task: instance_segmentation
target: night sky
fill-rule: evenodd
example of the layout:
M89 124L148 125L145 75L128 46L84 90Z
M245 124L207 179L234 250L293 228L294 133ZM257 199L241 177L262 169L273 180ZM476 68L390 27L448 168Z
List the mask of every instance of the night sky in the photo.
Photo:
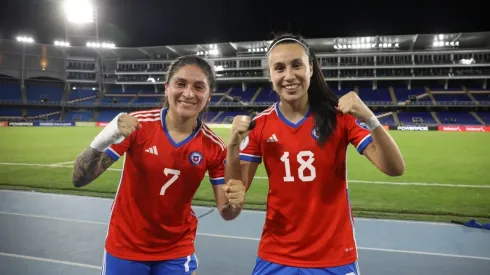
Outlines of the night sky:
M484 1L471 1L457 2L424 0L419 3L415 1L374 1L320 0L316 2L304 0L289 1L209 0L180 0L176 1L160 0L94 0L97 4L100 15L100 36L115 42L117 46L131 47L136 46L148 46L249 41L271 39L274 32L286 31L300 34L307 38L317 38L424 33L440 33L490 31L489 13L483 6ZM20 33L32 34L37 42L52 44L56 37L63 37L64 31L59 0L0 0L0 39L14 39Z

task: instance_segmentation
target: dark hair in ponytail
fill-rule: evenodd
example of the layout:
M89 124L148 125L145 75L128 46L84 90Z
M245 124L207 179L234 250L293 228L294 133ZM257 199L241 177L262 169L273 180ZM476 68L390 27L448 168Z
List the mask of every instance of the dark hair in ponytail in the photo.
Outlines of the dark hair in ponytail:
M313 72L308 90L308 100L313 116L314 114L315 128L319 136L318 143L322 147L334 131L337 126L336 106L338 105L338 97L327 85L318 61L316 57L305 40L300 36L288 34L283 34L274 39L268 49L267 55L276 45L290 43L296 43L304 47L309 57L309 61L313 66Z

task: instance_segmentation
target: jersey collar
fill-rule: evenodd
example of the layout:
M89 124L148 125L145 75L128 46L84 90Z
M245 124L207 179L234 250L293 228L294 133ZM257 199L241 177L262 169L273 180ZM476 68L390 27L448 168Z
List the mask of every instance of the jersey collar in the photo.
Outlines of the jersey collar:
M310 115L311 113L311 108L310 106L304 117L296 123L293 123L285 118L285 117L280 111L279 106L279 102L277 102L274 104L274 108L276 112L276 113L282 122L291 127L296 128L302 125Z
M167 138L173 146L177 148L182 146L186 144L194 138L200 130L202 125L202 122L200 118L197 119L197 125L192 133L185 139L178 143L175 142L172 138L168 132L167 125L166 127L165 119L168 109L167 107L163 107L161 111L161 125L164 132Z

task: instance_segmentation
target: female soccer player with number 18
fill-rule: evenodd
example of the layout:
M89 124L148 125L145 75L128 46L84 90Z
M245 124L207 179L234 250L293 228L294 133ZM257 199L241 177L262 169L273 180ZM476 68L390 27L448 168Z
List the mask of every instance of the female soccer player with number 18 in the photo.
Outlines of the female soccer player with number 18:
M386 130L380 124L376 117L353 91L339 98L327 87L315 55L301 37L286 35L275 38L268 49L267 58L271 81L280 101L253 118L255 125L250 131L251 119L246 116L234 117L228 148L226 174L240 175L248 190L258 166L263 160L269 181L266 218L253 275L280 274L311 274L358 275L357 252L354 234L354 227L348 192L346 154L347 148L350 143L380 170L390 176L401 176L404 171L404 162L397 146Z
M214 71L206 61L196 56L185 56L177 59L170 67L165 85L165 107L161 109L134 112L130 114L120 114L105 127L76 161L73 173L73 182L75 186L80 187L87 185L101 174L125 153L124 166L117 192L112 208L105 246L102 275L140 275L193 274L198 265L194 244L198 221L191 208L192 199L207 171L213 187L214 194L221 216L226 220L231 220L237 217L243 206L246 189L240 180L227 180L224 174L224 162L227 150L224 142L198 118L199 113L206 107L216 86Z

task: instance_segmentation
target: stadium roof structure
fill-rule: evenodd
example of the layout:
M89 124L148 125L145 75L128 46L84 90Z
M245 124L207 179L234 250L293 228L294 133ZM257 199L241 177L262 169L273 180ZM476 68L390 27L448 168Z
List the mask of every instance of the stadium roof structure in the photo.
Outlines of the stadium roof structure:
M103 59L115 59L123 61L153 60L157 61L172 60L179 56L186 55L200 54L210 59L241 57L260 57L265 55L265 49L271 41L230 42L226 43L186 45L168 45L149 47L139 47L129 48L125 47L107 48L98 48L83 46L59 47L54 45L33 43L22 43L11 40L0 40L0 52L31 55L43 55L50 58L67 58L72 57L93 59L97 56ZM317 56L346 53L367 53L392 52L410 52L415 51L430 52L454 50L473 50L490 49L490 32L434 34L421 34L335 38L306 39ZM209 54L214 51L219 51L218 55Z

